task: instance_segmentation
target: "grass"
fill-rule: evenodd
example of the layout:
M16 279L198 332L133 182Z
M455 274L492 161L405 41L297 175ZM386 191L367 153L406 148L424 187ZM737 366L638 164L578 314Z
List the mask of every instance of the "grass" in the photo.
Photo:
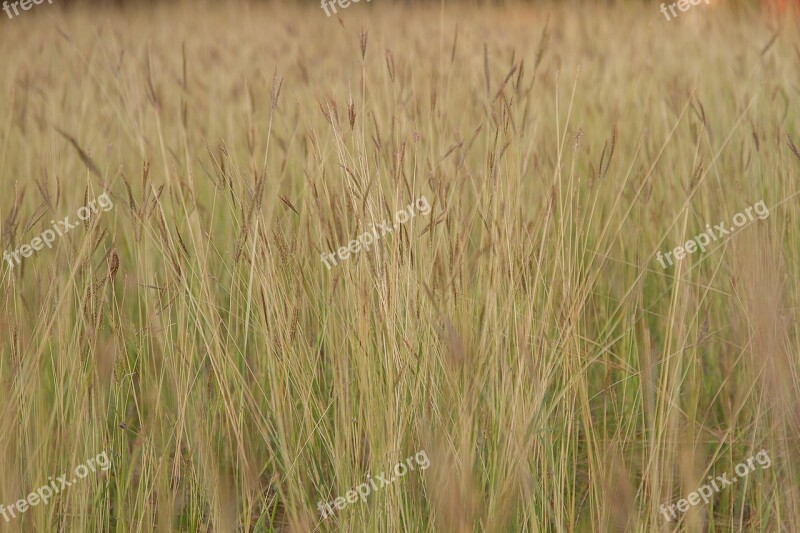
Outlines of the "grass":
M0 527L9 531L795 531L800 524L800 404L797 311L800 301L798 70L800 41L791 18L774 25L753 9L701 5L667 23L654 5L433 6L409 8L379 1L355 4L328 19L319 7L222 3L94 10L41 5L2 23L0 134L0 226L4 250L14 250L106 190L115 204L1 276L0 502L10 504L106 449L113 464ZM663 270L655 257L763 199L771 215ZM421 450L427 451L431 464L323 521L315 508ZM433 210L328 271L320 259L423 195ZM761 450L768 452L772 466L756 470L670 523L658 511Z

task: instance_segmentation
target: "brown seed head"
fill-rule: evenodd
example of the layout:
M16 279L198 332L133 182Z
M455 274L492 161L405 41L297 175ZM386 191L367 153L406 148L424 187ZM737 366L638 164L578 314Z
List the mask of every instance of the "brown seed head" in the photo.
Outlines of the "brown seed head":
M360 46L362 61L364 60L367 45L368 37L368 31L363 27L360 32Z
M109 277L113 278L116 274L118 270L119 266L119 260L118 255L115 249L112 251L108 260L109 273Z

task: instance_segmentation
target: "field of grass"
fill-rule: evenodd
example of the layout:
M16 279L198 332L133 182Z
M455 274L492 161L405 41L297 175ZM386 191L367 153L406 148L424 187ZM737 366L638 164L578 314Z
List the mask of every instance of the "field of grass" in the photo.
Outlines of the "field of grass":
M656 5L543 4L536 7L439 4L409 8L388 0L352 4L328 19L320 7L218 2L115 10L36 5L0 26L0 232L4 251L15 251L69 215L76 228L19 263L4 258L0 290L0 502L6 507L105 450L112 464L9 520L0 519L0 531L373 531L377 532L796 531L800 528L800 150L800 41L795 20L772 23L755 10L734 11L703 2L668 23ZM320 260L423 195L432 209L330 269ZM665 269L655 258L762 200L770 212ZM431 462L326 518L316 508L422 450ZM725 473L736 482L668 522L661 510ZM77 224L77 210L106 191L114 206ZM772 461L739 478L734 467L763 450Z

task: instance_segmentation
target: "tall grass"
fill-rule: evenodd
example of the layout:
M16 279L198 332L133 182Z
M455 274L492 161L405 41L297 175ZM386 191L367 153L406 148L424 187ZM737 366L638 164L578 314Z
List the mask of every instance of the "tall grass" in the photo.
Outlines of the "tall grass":
M2 246L11 251L106 190L116 205L1 277L0 501L8 505L106 448L114 465L0 527L9 531L670 531L796 531L800 523L798 344L800 173L798 98L800 41L791 22L776 27L752 11L738 14L703 4L668 24L655 6L418 7L411 10L377 0L325 17L321 9L228 3L97 11L40 6L2 24L0 66L0 157ZM664 271L654 257L763 198L771 215ZM324 521L315 508L423 448L432 460L429 470L414 472ZM319 259L424 194L434 209L329 271ZM658 511L764 448L773 467L755 472L669 524Z

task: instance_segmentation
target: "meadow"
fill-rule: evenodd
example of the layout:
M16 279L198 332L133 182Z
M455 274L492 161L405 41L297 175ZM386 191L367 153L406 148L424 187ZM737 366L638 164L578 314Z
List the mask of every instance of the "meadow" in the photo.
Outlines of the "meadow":
M105 450L111 463L1 525L0 531L417 531L423 532L721 531L796 531L800 529L800 400L797 313L800 303L800 41L795 17L771 20L753 6L700 5L667 22L655 4L575 3L508 4L360 2L328 18L318 4L223 2L117 7L60 6L55 0L0 26L0 226L3 251L13 251L106 192L115 208L92 217L11 269L5 261L0 282L0 502L8 506ZM430 214L413 217L370 248L329 269L319 260L424 195ZM761 200L770 213L663 268L655 258ZM317 510L422 451L429 463L325 517ZM660 510L725 474L737 480L671 520ZM734 469L749 459L755 466L746 476ZM751 461L764 450L769 469Z

